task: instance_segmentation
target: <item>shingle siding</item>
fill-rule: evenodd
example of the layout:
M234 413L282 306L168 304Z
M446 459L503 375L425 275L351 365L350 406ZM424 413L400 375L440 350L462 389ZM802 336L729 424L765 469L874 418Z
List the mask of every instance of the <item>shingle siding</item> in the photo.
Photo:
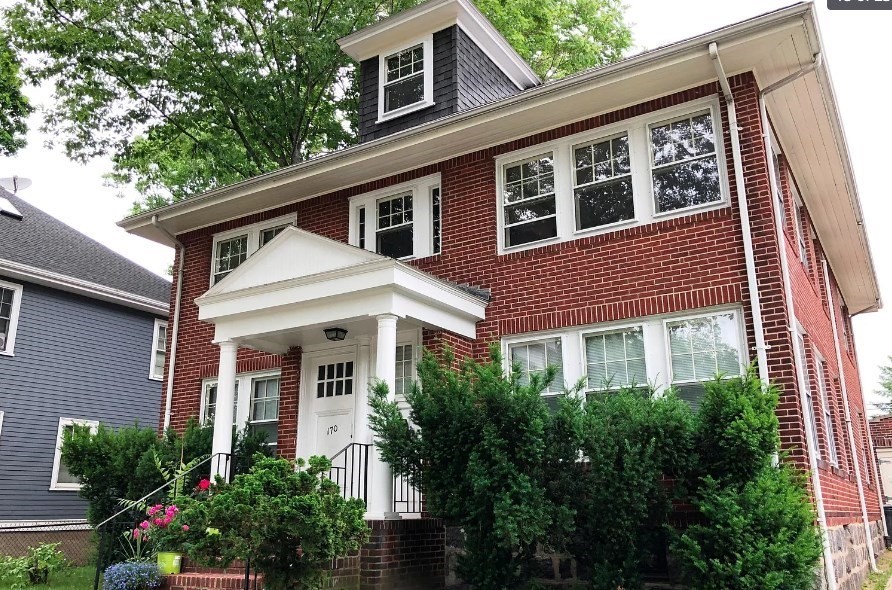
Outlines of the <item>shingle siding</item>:
M55 444L60 417L99 421L112 427L136 423L154 427L160 409L162 382L148 379L155 316L64 292L0 276L0 280L23 284L21 308L13 356L0 356L0 409L4 414L0 438L0 520L42 520L84 518L86 504L75 491L50 491Z
M453 27L457 30L456 56L458 87L458 112L493 102L516 94L521 91L517 87L508 77L477 45L465 32L457 27Z

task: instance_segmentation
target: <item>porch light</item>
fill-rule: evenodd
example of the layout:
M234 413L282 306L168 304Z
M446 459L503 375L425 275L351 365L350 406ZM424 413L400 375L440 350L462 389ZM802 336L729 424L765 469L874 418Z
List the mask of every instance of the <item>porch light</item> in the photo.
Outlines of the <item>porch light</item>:
M324 332L327 339L331 341L342 341L346 338L347 330L342 328L337 327L325 328Z

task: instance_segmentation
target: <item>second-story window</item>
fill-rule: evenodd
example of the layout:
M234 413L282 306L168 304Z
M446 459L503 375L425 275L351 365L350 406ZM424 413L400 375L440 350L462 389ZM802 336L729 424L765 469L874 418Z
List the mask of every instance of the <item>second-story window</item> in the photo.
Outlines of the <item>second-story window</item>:
M618 137L574 148L575 169L574 174L574 199L576 207L576 230L598 227L634 218L634 210L628 134L625 133Z
M214 235L211 285L216 284L246 261L251 255L273 239L293 223L293 215L254 224Z
M0 354L8 355L12 355L14 346L15 337L18 321L20 301L22 292L22 286L17 284L0 282Z
M377 204L377 226L376 235L377 253L394 258L402 258L412 256L413 252L413 198L412 193L380 199Z
M714 132L711 113L705 112L650 127L654 193L658 212L666 212L722 200L719 169L716 151L716 137Z
M386 72L384 90L384 112L387 113L419 102L424 99L424 46L420 44L385 57Z
M557 230L554 167L552 152L536 157L504 166L504 193L502 197L504 215L505 246L514 246L538 241L557 236Z

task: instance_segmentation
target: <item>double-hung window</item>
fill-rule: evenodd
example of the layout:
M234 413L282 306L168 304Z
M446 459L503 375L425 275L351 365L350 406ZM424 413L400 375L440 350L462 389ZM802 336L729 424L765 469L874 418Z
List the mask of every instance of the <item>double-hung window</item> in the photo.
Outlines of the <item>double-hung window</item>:
M704 382L712 380L717 376L731 377L741 374L742 366L739 350L741 335L738 316L734 311L707 316L667 321L666 326L669 348L671 381L681 399L685 400L694 408L699 407L705 389Z
M797 334L797 348L796 353L799 358L801 368L806 375L800 375L800 386L806 397L806 410L809 414L805 417L807 433L811 447L814 451L816 459L821 459L820 447L818 442L817 425L817 418L812 388L809 379L807 375L808 367L805 342L802 333Z
M152 354L150 370L150 379L159 380L163 379L166 355L167 321L155 319L152 349Z
M82 486L79 478L70 473L62 458L61 453L65 434L73 432L76 426L88 426L94 432L98 426L98 422L94 421L61 417L59 421L53 464L53 468L51 478L50 490L79 490Z
M638 326L630 328L586 335L584 339L587 390L590 392L645 387L648 383L643 327Z
M817 364L817 369L818 388L821 399L822 410L825 426L826 446L830 463L836 466L839 466L838 452L836 444L834 420L827 389L827 377L826 364L823 360L819 360Z
M242 227L215 235L213 242L213 254L211 274L211 285L215 284L236 269L258 250L277 236L287 227L293 224L294 216L292 215Z
M22 285L0 281L0 355L12 355L14 346L17 329L22 291Z
M652 155L652 177L657 212L668 212L722 200L716 139L711 112L707 111L690 116L686 116L650 127L650 136Z
M807 270L810 268L807 243L807 235L804 220L803 212L804 206L795 184L791 183L793 187L793 193L794 201L793 205L794 215L793 221L799 256L800 260Z
M576 147L574 151L575 168L574 173L574 197L576 216L576 229L579 230L604 226L634 218L634 209L628 134L624 133L618 137Z
M440 174L432 175L353 197L350 202L350 243L355 246L397 259L423 258L438 253L442 250L442 228L441 221L443 200L440 185Z
M561 337L556 337L543 340L513 344L509 348L509 357L513 365L517 365L520 372L520 381L522 385L529 385L532 375L543 375L548 367L554 367L556 371L554 378L545 388L542 393L551 408L556 408L557 400L564 392L564 375Z
M217 395L218 385L216 381L205 382L204 386L202 420L202 424L213 424L217 405ZM233 424L238 424L238 406L239 382L236 380L233 407Z
M379 81L378 122L383 121L425 108L433 104L433 36L429 34L408 46L395 51L381 53L379 60Z
M554 160L551 152L505 166L505 178L502 199L504 218L504 242L507 247L539 241L557 236L557 229Z
M273 445L277 444L278 422L279 417L280 381L279 376L252 379L252 392L249 419L249 428L255 432L263 432L266 436L267 444Z

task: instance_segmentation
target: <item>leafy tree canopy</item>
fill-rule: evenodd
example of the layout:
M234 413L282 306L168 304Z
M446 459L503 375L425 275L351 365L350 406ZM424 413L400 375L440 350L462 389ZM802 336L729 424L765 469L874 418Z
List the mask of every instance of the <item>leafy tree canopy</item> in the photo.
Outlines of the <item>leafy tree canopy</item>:
M887 412L892 410L892 355L888 359L888 364L880 366L879 387L873 392L883 397L884 401L877 404L882 410Z
M419 0L222 0L217 2L170 0L22 0L5 12L11 37L35 58L26 71L34 83L51 81L55 86L54 104L47 110L44 126L61 144L69 158L80 161L107 154L113 159L112 181L134 183L142 198L135 210L150 208L313 157L355 142L356 90L354 65L340 50L335 40L383 17L417 4ZM554 78L619 58L631 41L620 0L478 0L478 6L543 78Z
M11 156L26 144L23 136L27 130L26 120L32 109L27 99L21 92L22 80L20 76L20 63L8 40L0 34L0 156Z

